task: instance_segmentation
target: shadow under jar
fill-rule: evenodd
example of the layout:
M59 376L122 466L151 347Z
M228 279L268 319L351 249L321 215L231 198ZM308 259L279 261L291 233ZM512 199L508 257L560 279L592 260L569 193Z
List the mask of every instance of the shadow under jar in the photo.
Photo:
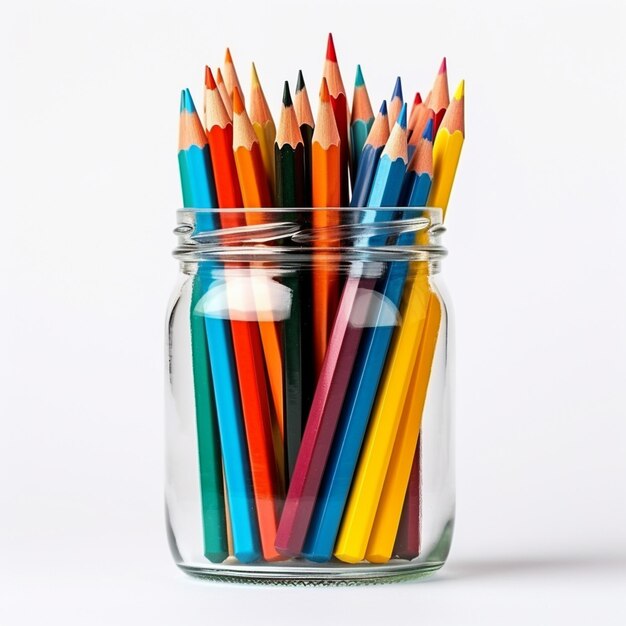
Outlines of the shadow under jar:
M283 584L330 584L386 581L429 574L442 567L450 549L455 507L452 405L451 323L447 296L440 277L442 224L440 209L377 209L185 209L178 212L176 257L182 271L167 312L166 363L166 516L171 551L178 566L189 574L216 579ZM246 227L212 229L225 210L244 214Z

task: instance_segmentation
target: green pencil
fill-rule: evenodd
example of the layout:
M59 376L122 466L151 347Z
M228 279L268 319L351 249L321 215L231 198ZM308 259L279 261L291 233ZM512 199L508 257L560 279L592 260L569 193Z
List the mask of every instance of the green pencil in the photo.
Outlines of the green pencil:
M287 273L282 278L284 283L291 291L291 307L290 317L284 322L284 420L283 427L286 479L287 487L291 477L302 437L307 408L303 403L303 335L305 331L301 306L300 276ZM281 207L304 207L306 194L304 145L291 97L287 80L284 89L281 114L275 142L275 154L276 206ZM292 214L286 213L284 218L299 224L303 215L295 210Z

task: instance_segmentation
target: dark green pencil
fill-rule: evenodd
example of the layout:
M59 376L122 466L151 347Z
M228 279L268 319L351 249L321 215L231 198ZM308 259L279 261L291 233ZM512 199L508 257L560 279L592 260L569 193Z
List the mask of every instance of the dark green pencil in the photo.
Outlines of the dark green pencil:
M303 352L304 319L300 294L300 284L301 276L289 272L289 267L282 277L283 283L292 291L290 316L283 325L284 335L284 397L283 426L286 482L288 487L301 441L307 408L303 402L303 370L305 359ZM287 80L284 89L281 114L274 147L275 157L276 206L300 208L306 205L305 153L302 137L290 93ZM302 213L295 210L292 214L286 213L284 219L302 224Z

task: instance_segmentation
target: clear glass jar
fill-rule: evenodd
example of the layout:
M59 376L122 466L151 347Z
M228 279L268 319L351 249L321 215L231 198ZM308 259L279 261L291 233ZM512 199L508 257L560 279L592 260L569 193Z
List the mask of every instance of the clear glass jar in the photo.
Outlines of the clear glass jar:
M220 219L218 209L186 209L178 211L176 259L180 262L181 278L174 291L167 314L166 411L166 516L171 550L177 565L190 574L217 579L295 584L329 584L379 581L425 575L441 568L449 552L455 509L450 319L447 296L440 278L442 221L440 209L296 209L228 210L245 214L247 227L211 230Z

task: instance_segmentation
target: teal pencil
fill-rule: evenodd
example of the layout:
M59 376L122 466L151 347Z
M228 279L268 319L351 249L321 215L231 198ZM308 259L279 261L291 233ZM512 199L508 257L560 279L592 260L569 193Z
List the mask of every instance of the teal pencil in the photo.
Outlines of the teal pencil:
M374 115L360 65L357 66L354 89L350 129L351 141L351 152L350 169L352 185L353 190L355 188L360 156L374 121Z
M211 562L222 562L228 555L223 479L216 409L210 369L204 318L195 311L197 303L206 290L199 272L193 279L190 313L191 340L200 481L203 529L204 554ZM214 208L217 204L207 139L188 90L184 90L181 95L178 157L184 206L198 208ZM215 216L208 214L198 217L197 229L201 231L216 229Z

